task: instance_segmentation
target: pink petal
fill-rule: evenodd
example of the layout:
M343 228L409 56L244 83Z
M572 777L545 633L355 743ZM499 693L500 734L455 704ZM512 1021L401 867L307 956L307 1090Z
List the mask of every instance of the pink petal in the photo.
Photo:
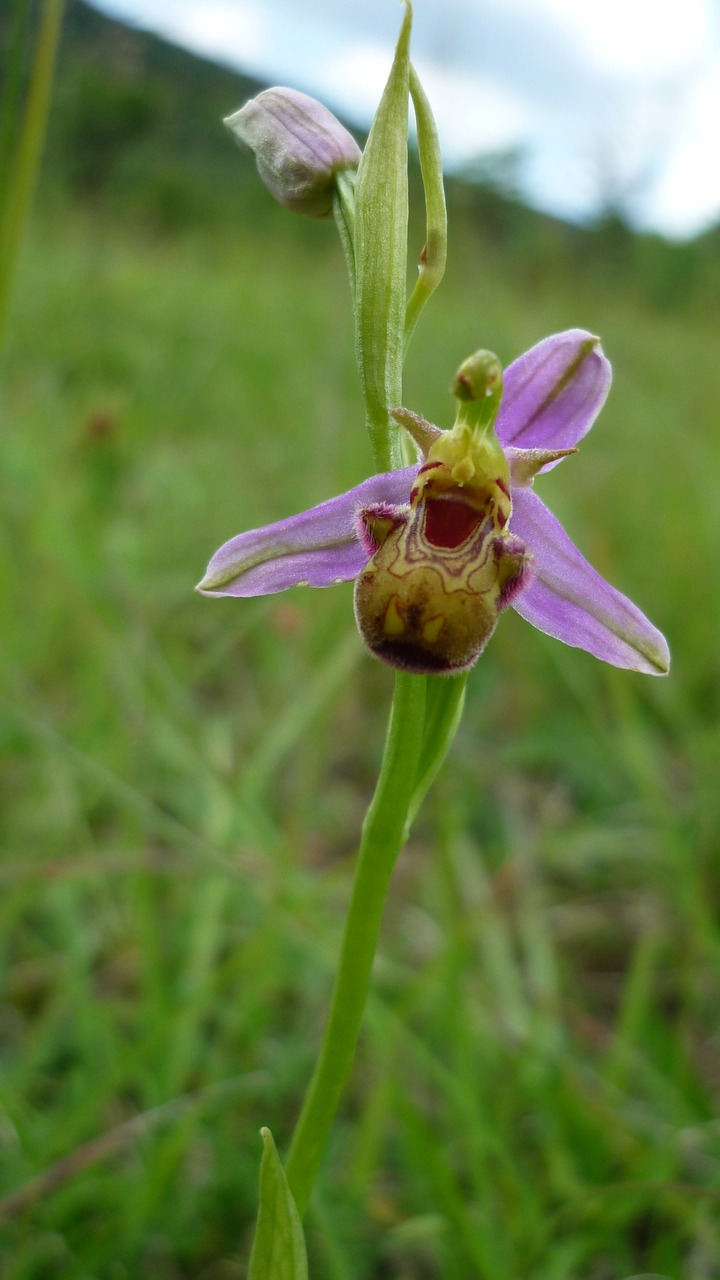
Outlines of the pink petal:
M261 528L241 533L223 545L213 556L203 579L196 589L203 595L250 597L278 592L296 585L322 587L354 579L367 562L368 554L355 535L354 522L357 510L374 503L401 504L407 502L418 467L375 475L349 491L297 515Z
M634 604L605 581L582 556L557 520L531 489L519 489L513 493L512 532L521 537L535 557L533 578L511 603L518 613L540 630L572 646L582 648L609 664L655 675L667 674L671 657L665 639Z
M585 330L573 329L547 338L536 345L509 366L505 372L503 394L497 424L497 433L502 445L526 449L571 449L590 429L607 396L611 381L611 368L599 345L599 340ZM543 466L543 472L557 465L556 461Z

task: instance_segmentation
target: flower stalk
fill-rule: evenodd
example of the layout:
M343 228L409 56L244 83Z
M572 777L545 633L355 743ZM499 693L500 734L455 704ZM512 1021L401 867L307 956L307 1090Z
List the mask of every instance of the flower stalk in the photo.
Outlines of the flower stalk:
M408 2L388 82L375 117L357 176L346 170L337 180L334 213L347 261L354 306L357 359L366 407L366 419L375 461L396 470L404 460L393 408L402 402L402 372L407 341L423 307L442 277L445 263L446 223L440 154L432 112L408 59L412 12ZM454 738L462 712L465 684L463 679L433 689L424 677L397 671L384 754L377 786L365 819L328 1018L320 1053L292 1140L286 1167L288 1183L299 1213L304 1214L341 1096L351 1072L371 980L372 970L391 876L413 819ZM408 194L407 167L408 95L415 104L427 218L427 242L421 258L419 279L409 302L406 293Z
M347 168L336 176L336 187L333 202L333 214L345 256L353 304L355 306L356 292L355 232L355 195L356 171Z
M402 673L397 674L384 755L376 789L365 819L332 998L322 1047L295 1131L286 1164L287 1179L299 1214L305 1211L342 1093L350 1074L370 984L372 970L389 884L399 854L405 842L417 787L425 724L426 680Z

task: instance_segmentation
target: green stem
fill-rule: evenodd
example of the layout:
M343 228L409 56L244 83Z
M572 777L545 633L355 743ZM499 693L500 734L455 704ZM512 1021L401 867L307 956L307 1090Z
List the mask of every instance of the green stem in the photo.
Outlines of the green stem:
M19 137L12 160L3 207L0 211L0 348L2 344L9 307L12 281L23 233L30 211L45 133L55 60L63 16L64 0L45 0L36 44L29 88Z
M0 99L0 174L8 174L18 123L22 110L24 56L27 32L30 16L31 0L16 0L11 6L13 15L7 23L2 92Z
M412 823L426 795L443 764L453 742L463 714L467 681L467 674L445 678L435 677L427 681L427 687L424 728L415 787L409 811L409 822Z
M376 789L364 823L357 865L328 1019L320 1054L293 1137L286 1166L287 1179L300 1215L305 1212L343 1089L350 1074L371 978L372 968L391 876L398 856L407 837L409 811L415 791L425 715L426 679L398 672L382 767Z

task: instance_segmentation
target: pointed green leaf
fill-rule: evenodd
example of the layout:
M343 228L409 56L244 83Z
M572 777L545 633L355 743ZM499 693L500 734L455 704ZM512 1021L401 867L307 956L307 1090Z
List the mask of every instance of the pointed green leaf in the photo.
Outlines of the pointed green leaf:
M406 302L408 197L407 141L410 71L409 50L412 14L411 4L406 0L406 10L390 75L372 125L357 176L355 192L355 260L356 282L355 307L357 355L366 408L366 413L376 466L382 472L402 465L398 429L388 416L388 410L401 404L402 372Z
M260 1172L260 1194L258 1215L247 1280L308 1280L307 1258L301 1222L292 1196L270 1130L265 1128L260 1130L264 1146Z

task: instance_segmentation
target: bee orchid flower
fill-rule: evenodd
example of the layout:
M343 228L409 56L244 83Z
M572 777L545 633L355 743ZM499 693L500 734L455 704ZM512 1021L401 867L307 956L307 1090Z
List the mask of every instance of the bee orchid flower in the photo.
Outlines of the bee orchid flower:
M636 606L593 570L534 490L534 479L570 455L591 427L610 389L611 369L596 337L576 328L544 339L503 371L492 353L479 351L461 366L452 385L458 411L453 429L444 432L405 408L391 415L413 438L421 455L417 465L372 476L354 488L300 514L233 538L216 551L197 590L206 595L248 597L278 592L297 585L323 587L355 579L355 614L362 637L373 654L391 665L415 672L450 675L469 670L485 647L503 610L510 606L541 631L616 666L656 675L669 671L669 652L665 639Z

